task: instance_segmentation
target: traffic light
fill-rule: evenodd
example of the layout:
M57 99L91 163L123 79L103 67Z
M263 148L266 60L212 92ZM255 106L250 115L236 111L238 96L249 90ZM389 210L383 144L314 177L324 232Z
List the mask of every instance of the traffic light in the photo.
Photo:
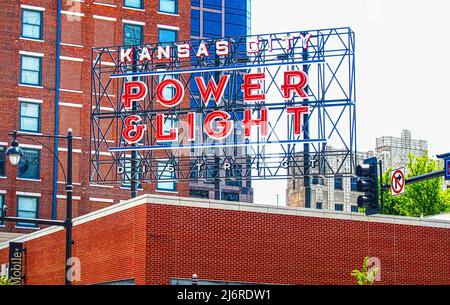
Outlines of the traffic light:
M357 204L359 208L365 208L365 212L367 216L379 213L379 199L378 194L379 190L378 183L378 161L376 157L372 157L365 160L363 165L358 165L356 169L356 175L358 176L357 185L357 190L363 194L359 196L357 200Z

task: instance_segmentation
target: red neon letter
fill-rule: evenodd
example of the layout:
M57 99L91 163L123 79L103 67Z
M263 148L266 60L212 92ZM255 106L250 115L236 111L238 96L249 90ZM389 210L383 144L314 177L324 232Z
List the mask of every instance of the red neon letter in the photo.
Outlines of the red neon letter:
M166 142L171 141L169 142L177 141L177 140L178 132L177 134L178 129L176 128L170 128L170 130L168 134L164 134L164 114L157 114L156 117L156 133L155 137L158 142Z
M227 137L231 132L233 128L233 121L229 120L231 116L226 112L218 110L220 111L214 111L208 114L205 119L204 123L205 131L210 138L217 140L222 139ZM218 130L214 131L212 126L215 119L217 122L217 126L216 126Z
M307 85L308 81L308 78L306 73L302 71L285 71L284 74L284 84L280 86L283 91L283 97L287 99L291 99L292 97L292 91L295 90L300 97L305 99L308 98L308 94L304 91L304 89ZM293 78L299 78L299 81L296 83L291 83L291 82Z
M160 83L159 83L156 89L156 93L158 101L164 106L167 107L173 107L179 104L182 100L184 96L184 88L180 81L176 79L165 79ZM175 95L170 99L166 99L163 94L164 90L167 86L173 86L175 90Z
M205 83L203 77L195 77L195 81L197 85L200 92L201 96L204 101L205 106L207 106L211 97L211 93L213 95L216 102L217 107L218 106L222 97L224 93L224 91L229 79L229 75L222 75L219 82L218 86L213 78L210 79L207 86L205 88Z
M295 135L299 135L301 132L301 114L304 113L308 113L308 107L306 106L301 106L297 107L288 107L287 109L287 113L289 114L293 114L294 126L294 133Z
M252 119L252 110L250 109L245 109L244 114L244 119L242 122L244 126L244 135L247 139L251 136L251 126L256 125L260 127L261 136L263 137L267 136L267 110L266 108L262 108L260 114L260 119Z
M124 127L125 127L122 131L122 136L125 141L129 144L133 144L137 143L141 140L144 135L144 131L146 130L146 125L138 124L141 120L141 119L142 118L137 115L131 115L127 117L126 117L124 121Z
M259 83L254 83L251 81L256 80L264 80L265 78L265 73L256 73L250 74L252 73L248 74L244 74L244 81L242 85L241 86L243 93L244 100L249 101L260 101L265 100L265 95L264 93L258 94L252 94L253 90L261 90L261 84Z
M133 105L132 106L132 102L136 102L142 100L147 94L148 90L146 84L140 81L128 81L130 82L125 82L124 87L124 92L122 95L122 102L126 110L131 110ZM136 91L133 93L134 89Z
M195 139L195 113L193 112L189 112L188 115L188 128L187 137L189 141L194 141Z

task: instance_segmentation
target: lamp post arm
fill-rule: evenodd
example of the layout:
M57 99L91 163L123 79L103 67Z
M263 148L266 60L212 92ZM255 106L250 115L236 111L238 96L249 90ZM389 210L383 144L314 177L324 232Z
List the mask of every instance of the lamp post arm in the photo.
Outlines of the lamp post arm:
M17 135L18 138L19 136L25 139L32 141L41 145L49 151L57 161L59 165L61 168L64 178L65 181L67 181L67 177L64 168L59 159L55 154L48 146L41 142L36 140L29 136L25 135ZM53 136L45 136L37 135L37 137L50 138ZM52 138L59 137L63 137L61 136L55 136ZM63 138L68 138L66 137L65 137ZM34 135L33 136L34 138Z

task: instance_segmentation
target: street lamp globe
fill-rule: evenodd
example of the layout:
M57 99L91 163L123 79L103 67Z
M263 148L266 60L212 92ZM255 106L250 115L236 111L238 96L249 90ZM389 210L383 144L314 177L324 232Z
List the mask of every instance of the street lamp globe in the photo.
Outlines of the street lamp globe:
M25 156L22 150L19 146L18 140L14 139L11 144L11 146L7 149L6 154L7 155L10 162L13 166L15 166L19 164L21 157Z

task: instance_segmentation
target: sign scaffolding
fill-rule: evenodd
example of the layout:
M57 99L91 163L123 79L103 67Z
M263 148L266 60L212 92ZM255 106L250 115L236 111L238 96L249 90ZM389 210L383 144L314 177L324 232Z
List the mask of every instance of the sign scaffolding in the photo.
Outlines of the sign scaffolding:
M195 40L143 45L96 48L92 51L91 147L90 180L97 183L108 183L129 180L131 166L136 169L136 181L215 179L272 179L300 177L310 173L309 168L315 167L314 174L329 176L337 174L352 175L356 166L355 69L355 44L353 31L349 27L213 39Z

